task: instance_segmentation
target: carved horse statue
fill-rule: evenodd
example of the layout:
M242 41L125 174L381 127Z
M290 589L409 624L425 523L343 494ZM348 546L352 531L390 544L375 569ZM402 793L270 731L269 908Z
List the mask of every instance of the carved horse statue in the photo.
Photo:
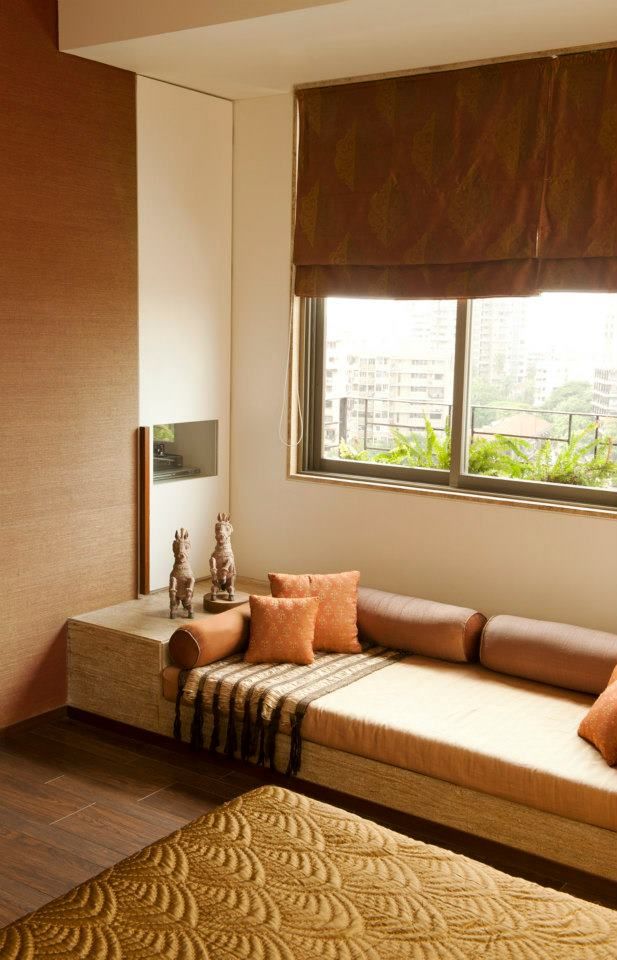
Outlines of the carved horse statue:
M215 527L215 534L216 546L210 558L211 584L211 600L217 599L219 591L227 592L229 601L234 600L236 570L234 557L231 545L231 536L233 529L229 514L219 513Z
M192 602L195 580L188 556L191 547L188 530L181 528L179 532L176 530L172 547L175 559L173 568L170 575L169 584L170 618L174 620L175 612L180 603L186 611L189 619L193 619L193 607Z

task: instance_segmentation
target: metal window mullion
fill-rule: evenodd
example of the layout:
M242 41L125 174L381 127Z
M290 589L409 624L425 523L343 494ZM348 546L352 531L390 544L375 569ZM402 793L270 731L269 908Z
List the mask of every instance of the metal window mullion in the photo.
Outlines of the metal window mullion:
M313 436L312 455L314 463L319 463L322 457L323 441L323 424L325 404L325 365L326 361L325 350L325 323L326 303L324 298L313 299L315 332L314 341L314 379L313 384L314 396L318 400L313 405Z
M301 328L300 333L301 355L300 373L301 379L301 388L300 392L301 398L303 424L302 447L302 470L311 468L311 453L313 414L312 410L313 398L313 380L312 376L313 354L313 327L311 313L311 301L307 299L302 301L301 312Z
M308 306L308 301L302 299L300 309L299 354L298 360L299 394L298 428L303 422L302 441L300 448L301 470L307 469L308 463L308 439L310 432L310 400L308 384L309 377L308 373L310 361L310 355L308 341L308 324L307 320Z
M303 469L313 470L318 469L321 458L324 393L324 301L320 299L308 299L304 302L303 321L303 341L304 359L303 400L305 423L305 431L303 447Z
M467 405L469 361L471 329L471 301L466 299L457 301L453 393L451 422L451 449L450 486L457 488L461 485L461 476L466 470L467 448L467 422L468 414Z

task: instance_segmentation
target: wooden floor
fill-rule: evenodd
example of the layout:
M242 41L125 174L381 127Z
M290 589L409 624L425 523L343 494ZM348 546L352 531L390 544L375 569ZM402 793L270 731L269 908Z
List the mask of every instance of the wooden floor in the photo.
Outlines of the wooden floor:
M189 753L170 741L147 739L66 717L9 734L0 741L0 927L38 907L219 804L263 783L274 780L377 821L402 833L461 852L511 873L617 908L617 885L439 826L319 788L227 759Z

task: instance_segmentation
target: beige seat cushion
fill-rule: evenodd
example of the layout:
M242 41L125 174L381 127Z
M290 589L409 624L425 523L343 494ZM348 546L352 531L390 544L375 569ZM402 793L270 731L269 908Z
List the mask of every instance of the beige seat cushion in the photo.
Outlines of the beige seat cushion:
M617 770L609 768L599 753L577 735L578 726L594 700L590 696L496 674L477 664L453 664L416 656L403 660L320 699L309 706L302 729L303 738L329 747L397 766L582 822L617 830Z

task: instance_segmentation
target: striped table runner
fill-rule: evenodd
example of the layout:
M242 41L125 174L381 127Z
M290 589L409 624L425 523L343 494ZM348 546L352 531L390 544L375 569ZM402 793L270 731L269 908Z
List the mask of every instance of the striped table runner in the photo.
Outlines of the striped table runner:
M290 733L290 754L286 774L297 775L301 764L301 727L307 708L313 701L404 658L408 653L377 646L367 646L356 654L316 652L314 663L302 666L291 664L246 664L241 653L206 666L180 672L174 730L175 739L182 739L180 704L192 705L191 743L197 750L203 747L203 726L205 714L212 715L213 725L209 748L215 752L220 746L221 717L228 717L227 734L223 752L233 757L238 749L236 725L241 729L239 751L242 759L247 760L257 755L258 764L263 765L267 760L271 769L275 769L276 735L280 732Z

